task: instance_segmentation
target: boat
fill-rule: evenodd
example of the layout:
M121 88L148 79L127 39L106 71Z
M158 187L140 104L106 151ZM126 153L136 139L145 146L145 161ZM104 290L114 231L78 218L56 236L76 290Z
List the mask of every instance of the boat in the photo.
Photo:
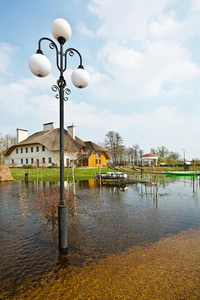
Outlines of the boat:
M101 173L97 174L97 178L100 179L125 179L127 178L127 174L126 174L122 172L110 172L106 173Z
M96 175L95 179L101 184L112 185L116 186L116 185L121 187L125 188L125 187L128 183L128 177L126 173L120 172L109 172L107 173L100 173Z
M166 171L166 175L171 176L184 176L197 177L197 171Z

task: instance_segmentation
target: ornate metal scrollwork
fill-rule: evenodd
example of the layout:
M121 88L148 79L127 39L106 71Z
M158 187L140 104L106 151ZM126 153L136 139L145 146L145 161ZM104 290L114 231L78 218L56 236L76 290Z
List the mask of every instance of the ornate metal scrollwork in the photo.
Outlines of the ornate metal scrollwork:
M51 88L51 89L58 94L55 95L56 99L58 99L61 97L59 95L60 89L57 85L53 85ZM64 91L64 92L66 95L70 95L71 91L69 88L65 88ZM68 97L64 96L64 101L68 101Z
M60 76L58 80L57 81L58 87L63 87L63 89L66 85L66 82L63 76Z
M54 92L59 92L59 87L57 85L53 85L51 88ZM54 96L58 99L59 99L59 93L58 93Z
M50 88L55 92L57 92L58 88L59 90L58 86L54 85Z
M65 92L68 96L71 92L72 91L68 88L65 88Z
M70 89L66 87L67 85L66 81L63 75L63 74L67 68L67 56L73 57L75 53L78 54L78 55L80 59L80 63L79 67L82 67L82 57L80 53L74 48L68 48L63 54L63 45L61 42L60 47L60 51L59 51L57 46L54 41L48 38L44 37L39 40L38 44L38 48L37 52L43 54L42 50L41 49L41 42L45 40L49 42L49 48L51 49L55 49L56 51L56 62L58 69L60 72L60 76L57 81L57 85L54 85L50 88L57 94L55 95L56 99L60 99L60 97L63 97L63 100L67 101L68 99L67 95L70 95L71 91Z
M71 91L69 88L65 88L64 92L65 92L66 95L70 95ZM68 97L64 96L64 100L67 101L68 101Z
M49 45L50 49L55 49L55 44L51 42Z
M74 51L72 50L69 51L69 56L73 57L74 55Z

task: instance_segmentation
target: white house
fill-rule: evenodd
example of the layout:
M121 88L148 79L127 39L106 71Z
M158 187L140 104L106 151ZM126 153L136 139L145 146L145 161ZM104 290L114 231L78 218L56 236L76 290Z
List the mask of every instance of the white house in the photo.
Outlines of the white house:
M60 132L59 128L55 128L55 123L52 122L50 123L43 124L43 131L38 132L28 137L28 131L23 129L17 129L17 143L8 149L5 155L5 164L11 167L21 167L24 165L33 165L37 167L47 167L51 166L55 167L60 165ZM75 136L75 126L73 125L67 127L67 130L64 130L64 165L65 167L69 166L71 161L76 161L80 165L87 165L90 156L95 154L95 156L98 155L98 158L103 155L104 160L98 159L95 160L95 166L100 166L102 162L107 164L106 160L109 156L106 150L95 144L91 142L85 142Z

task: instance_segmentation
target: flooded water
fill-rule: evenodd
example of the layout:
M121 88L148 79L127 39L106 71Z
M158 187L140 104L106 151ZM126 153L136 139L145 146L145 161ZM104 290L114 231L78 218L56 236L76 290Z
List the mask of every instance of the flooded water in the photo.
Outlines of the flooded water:
M199 199L200 195L199 178L194 180L189 178L171 178L156 186L145 186L141 184L133 184L123 189L115 186L96 186L93 180L76 183L76 214L68 217L68 240L69 246L68 253L64 260L58 251L57 236L57 229L52 227L34 206L37 191L46 188L55 188L57 183L40 182L38 186L36 182L27 183L19 181L7 183L0 183L0 230L1 260L0 271L1 289L9 297L18 286L23 284L29 279L41 280L49 271L76 266L106 257L110 254L119 254L131 247L153 243L164 237L175 234L193 228L200 227L200 214Z

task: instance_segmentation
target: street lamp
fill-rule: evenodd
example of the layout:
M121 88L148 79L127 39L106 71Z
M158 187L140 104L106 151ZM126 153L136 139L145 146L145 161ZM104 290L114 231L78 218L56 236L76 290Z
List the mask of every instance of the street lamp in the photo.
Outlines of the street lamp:
M185 149L182 149L184 153L184 164L185 162Z
M143 149L140 149L140 153L141 165L141 179L142 177L142 159L143 153Z
M184 153L184 170L186 168L185 163L185 149L182 149Z
M84 68L82 64L82 56L77 50L73 48L69 48L63 51L63 46L69 39L71 35L71 28L68 22L64 19L58 18L52 24L51 30L54 37L58 42L60 46L60 50L54 41L48 38L44 37L39 40L38 45L38 49L36 53L30 57L29 63L29 67L31 71L35 76L40 77L45 77L50 73L51 69L51 64L47 57L43 53L41 49L41 45L42 41L47 40L51 49L55 49L56 53L56 63L57 67L60 72L60 75L57 81L57 85L52 85L52 90L59 93L55 97L60 100L60 200L58 206L58 219L59 241L59 249L65 249L68 247L67 238L67 207L66 202L64 198L64 100L67 101L68 99L64 94L68 95L71 93L70 89L66 88L66 82L63 75L67 67L67 62L68 54L71 58L74 54L74 53L78 54L80 62L78 68L72 73L71 78L73 84L78 88L85 88L89 83L90 78L88 72Z

